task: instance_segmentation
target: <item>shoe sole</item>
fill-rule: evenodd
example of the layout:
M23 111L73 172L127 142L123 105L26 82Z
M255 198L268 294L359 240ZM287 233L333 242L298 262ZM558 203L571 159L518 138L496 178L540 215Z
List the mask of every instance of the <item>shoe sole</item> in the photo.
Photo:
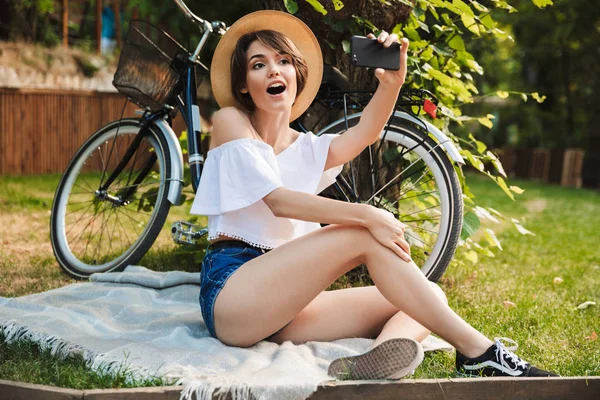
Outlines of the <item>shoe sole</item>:
M422 362L424 355L423 350L420 344L412 339L402 338L387 340L366 353L357 356L345 357L334 360L330 365L328 371L328 375L341 380L369 380L392 379L399 379L409 374Z

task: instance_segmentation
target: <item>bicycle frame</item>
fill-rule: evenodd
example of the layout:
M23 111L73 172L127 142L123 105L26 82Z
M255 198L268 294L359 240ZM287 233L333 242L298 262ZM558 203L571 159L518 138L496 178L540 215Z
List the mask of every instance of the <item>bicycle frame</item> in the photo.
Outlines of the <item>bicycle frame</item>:
M181 204L180 197L183 185L183 157L180 144L171 126L171 118L172 106L165 106L164 108L153 113L144 112L140 122L141 128L116 168L104 182L104 175L97 193L99 197L115 203L124 204L135 192L137 184L141 183L152 168L156 160L156 156L150 157L145 164L129 189L116 197L108 195L107 190L129 162L143 139L147 135L152 124L159 128L163 133L168 143L168 148L171 154L171 183L169 188L168 199L172 204L177 205ZM194 15L181 0L174 0L177 5L191 21L202 27L203 34L193 54L187 59L182 77L182 87L181 94L176 97L173 102L179 110L187 128L188 150L188 155L193 192L197 190L204 160L201 144L201 122L199 108L197 104L196 81L196 68L201 67L208 71L206 67L198 61L198 57L209 35L213 33L224 34L225 24L219 21L210 23ZM109 157L112 153L112 148Z

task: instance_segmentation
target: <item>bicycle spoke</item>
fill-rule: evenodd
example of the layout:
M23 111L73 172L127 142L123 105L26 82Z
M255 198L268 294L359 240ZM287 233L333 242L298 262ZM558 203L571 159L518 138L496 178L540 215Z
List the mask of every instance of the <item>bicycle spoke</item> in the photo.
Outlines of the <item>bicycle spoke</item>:
M405 217L419 213L423 212L436 207L440 205L441 204L436 204L436 205L420 210L418 210L409 214L404 214L401 216Z
M401 220L399 221L405 223L408 222L422 222L439 221L440 219L439 215L438 217L434 218L417 219L415 220L411 219L407 220Z
M420 227L420 226L404 223L404 225L409 226L414 229L416 229L424 231L437 235L440 234L436 231L435 231Z
M87 185L87 186L92 193L95 191L89 183L84 178L80 176L82 179L84 184Z
M97 215L97 211L94 215L94 217L92 220L92 230L90 236L90 238L93 237L94 233L93 225L95 222ZM90 242L89 239L85 247L83 257L82 255L82 260L84 260L87 253L87 250L89 246Z
M116 223L117 219L115 213L116 215L116 211L113 208L112 212L111 217L115 217L115 222L113 225L113 229L111 233L109 233L109 246L110 254L114 254L113 253L112 243L114 242L114 232L116 227Z
M74 224L78 223L86 214L85 215L85 211L80 218L76 221L72 223L66 224L65 223L65 227L70 226L68 225L74 225L64 234L67 236L74 227L75 226ZM92 205L91 203L86 209L86 212Z
M434 247L429 244L416 236L414 236L409 233L405 232L405 236L411 237L411 238L415 239L420 242L427 247L432 249Z
M123 233L126 240L127 240L129 248L132 244L132 241L130 240L126 230L122 223L121 222L117 216L117 220L120 228ZM119 214L118 210L117 213L118 214Z
M94 200L93 199L91 200L82 201L76 202L69 202L68 205L73 205L89 203L93 203Z
M157 180L155 181L150 182L146 183L143 183L143 182L137 185L124 186L113 188L111 188L111 190L117 192L121 190L127 189L135 187L140 188L138 187L146 186L148 185L157 183L159 184L162 182Z
M89 201L90 205L86 206L82 206L81 208L73 209L67 212L65 212L65 217L68 215L77 213L82 210L91 207L94 203L93 201Z
M384 189L388 187L391 183L388 183L381 188L375 193L374 193L368 201L369 202L376 196L381 193ZM422 157L417 160L413 161L406 169L408 169L417 162L421 160L423 158ZM402 171L400 174L396 175L397 176L393 178L391 182L393 182L396 178L402 174ZM439 144L433 147L435 148L439 147ZM428 153L432 151L434 150L429 150Z
M133 229L137 232L137 229L135 224L133 223L142 224L138 221L137 221L134 219L124 211L120 209L118 211L123 215L127 217L127 219L130 223Z
M434 191L425 192L413 195L414 196L405 196L407 197L401 196L402 201L403 200L405 200L417 197L419 197L434 193L438 193L438 191L436 190L432 190Z
M94 193L93 189L92 192L87 191L87 189L81 186L76 183L73 183L73 185L78 187L83 190L84 190L86 191L80 194L87 194Z
M102 243L103 233L104 235L104 229L103 229L106 224L105 213L102 213L102 222L100 228L99 227L100 236L98 240L98 243L95 248L94 253L93 253L91 262L93 263L97 263L96 255L98 250Z

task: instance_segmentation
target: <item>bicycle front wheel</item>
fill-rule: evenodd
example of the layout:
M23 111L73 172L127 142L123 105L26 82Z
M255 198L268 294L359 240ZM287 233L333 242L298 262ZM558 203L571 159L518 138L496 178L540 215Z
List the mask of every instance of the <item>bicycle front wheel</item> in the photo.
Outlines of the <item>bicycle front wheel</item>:
M70 162L58 185L52 208L50 233L54 253L61 267L72 276L83 279L93 273L118 271L139 261L155 241L166 219L170 206L167 196L170 180L170 156L165 138L160 131L152 125L129 161L107 190L101 190L102 185L122 159L125 152L140 130L139 119L125 119L108 124L95 133L84 143Z
M327 189L322 195L340 200L366 203L392 212L406 225L405 236L411 247L412 258L426 276L432 281L438 281L448 266L456 249L462 226L462 195L454 167L439 144L429 137L423 127L393 116L391 122L378 141L364 150L357 158L345 165L337 180L336 184ZM341 119L326 127L319 134L340 134L346 131L346 121ZM359 116L351 116L348 121L348 127L355 126L359 120Z

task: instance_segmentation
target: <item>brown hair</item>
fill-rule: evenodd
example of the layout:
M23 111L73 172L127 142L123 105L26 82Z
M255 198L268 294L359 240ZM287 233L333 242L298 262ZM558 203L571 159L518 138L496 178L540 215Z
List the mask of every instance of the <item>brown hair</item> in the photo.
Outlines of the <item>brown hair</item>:
M286 36L279 32L271 30L261 30L243 35L238 41L231 60L231 88L234 98L244 106L248 111L253 112L256 107L249 93L241 93L240 91L246 83L247 69L247 51L251 44L256 40L276 52L290 56L296 71L296 77L297 89L296 98L301 93L304 88L308 74L308 67L304 58L300 52L294 47Z

